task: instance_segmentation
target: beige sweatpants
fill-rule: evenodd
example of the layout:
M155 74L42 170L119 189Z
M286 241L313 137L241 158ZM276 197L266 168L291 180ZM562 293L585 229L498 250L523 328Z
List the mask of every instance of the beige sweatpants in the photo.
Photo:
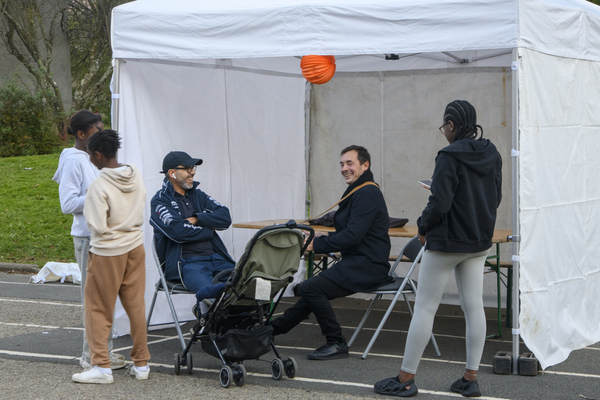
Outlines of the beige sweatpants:
M142 245L125 254L117 256L101 256L91 253L89 255L85 288L85 328L90 350L91 365L95 365L105 368L110 368L110 362L106 340L112 327L114 309L118 295L130 320L130 324L133 347L130 354L132 360L136 366L145 366L150 358L147 343L147 337L144 296L145 288L145 251L143 245Z

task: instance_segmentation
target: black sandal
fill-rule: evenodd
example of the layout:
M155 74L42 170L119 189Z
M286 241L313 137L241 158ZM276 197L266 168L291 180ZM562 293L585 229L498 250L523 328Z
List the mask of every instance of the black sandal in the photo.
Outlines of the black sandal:
M478 397L482 396L477 380L473 380L465 382L464 383L463 378L460 378L451 385L451 391L453 392L462 394L462 396L467 397Z
M416 384L414 382L414 378L402 384L397 377L391 377L378 382L374 385L374 389L376 393L401 397L411 397L416 395L418 391Z

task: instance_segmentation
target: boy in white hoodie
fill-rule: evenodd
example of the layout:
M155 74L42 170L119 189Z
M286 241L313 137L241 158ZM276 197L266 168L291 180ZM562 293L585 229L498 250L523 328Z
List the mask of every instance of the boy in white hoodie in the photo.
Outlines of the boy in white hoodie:
M115 303L118 295L129 318L133 345L130 355L134 364L128 373L139 379L148 379L149 369L147 362L150 358L147 342L144 296L145 288L145 253L143 245L143 230L145 197L146 193L141 174L134 165L119 164L115 156L120 145L118 134L112 130L102 130L90 137L87 144L90 160L100 171L99 177L89 185L83 212L90 232L90 249L85 290L85 327L89 345L92 368L83 372L72 376L73 381L81 383L113 383L110 360L106 340L112 326Z
M101 115L87 110L80 110L69 118L69 125L66 129L69 134L75 137L75 147L64 149L60 155L59 164L53 180L59 184L59 195L62 213L74 215L71 231L73 238L75 253L75 257L81 272L81 286L82 320L86 324L83 317L85 308L84 294L90 237L90 233L83 212L86 193L91 182L98 177L99 171L91 162L86 151L87 141L90 136L104 128ZM124 357L117 353L113 353L112 331L108 337L108 347L112 370L125 367ZM89 349L84 329L83 334L83 348L80 364L84 369L91 368Z

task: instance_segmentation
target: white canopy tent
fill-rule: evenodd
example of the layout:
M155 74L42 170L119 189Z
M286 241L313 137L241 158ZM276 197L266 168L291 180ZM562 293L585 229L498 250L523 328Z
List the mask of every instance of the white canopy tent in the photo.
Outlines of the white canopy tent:
M519 335L545 368L565 360L570 351L600 341L600 297L595 294L600 284L600 209L600 114L595 110L600 101L600 8L581 0L434 0L426 2L399 0L275 0L200 2L193 0L138 0L113 9L112 41L115 72L113 79L113 125L124 137L121 159L135 164L143 171L149 199L161 185L161 159L169 150L185 150L205 160L199 174L203 189L230 207L235 222L305 215L308 133L305 81L300 74L299 57L308 54L336 55L338 76L391 71L443 70L460 67L476 69L512 67L512 218L515 283L514 297L513 354L517 363ZM251 233L228 230L223 240L238 256ZM147 291L154 287L155 275L148 273ZM146 244L149 249L151 230L147 225ZM155 269L148 259L148 272Z

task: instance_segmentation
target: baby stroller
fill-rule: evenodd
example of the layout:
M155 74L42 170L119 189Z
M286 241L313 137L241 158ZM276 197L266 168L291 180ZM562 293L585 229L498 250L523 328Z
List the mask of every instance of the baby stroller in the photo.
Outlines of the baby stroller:
M190 349L194 342L200 341L203 351L214 357L220 358L223 364L219 374L221 387L229 387L232 381L238 386L243 386L246 375L246 370L243 364L243 360L256 359L272 350L276 357L271 362L271 373L274 379L279 380L285 375L290 378L294 378L297 368L296 361L291 357L283 360L273 342L273 329L270 322L281 297L274 303L274 298L280 290L284 290L292 280L299 267L300 259L305 250L304 236L300 229L310 232L308 243L314 238L314 231L310 226L298 225L292 219L285 224L268 226L258 231L248 243L242 256L233 270L223 271L214 277L213 284L218 282L229 274L223 290L204 315L198 315L199 322L194 328L190 339L181 356L175 353L175 374L179 374L181 366L187 366L188 373L192 372Z

